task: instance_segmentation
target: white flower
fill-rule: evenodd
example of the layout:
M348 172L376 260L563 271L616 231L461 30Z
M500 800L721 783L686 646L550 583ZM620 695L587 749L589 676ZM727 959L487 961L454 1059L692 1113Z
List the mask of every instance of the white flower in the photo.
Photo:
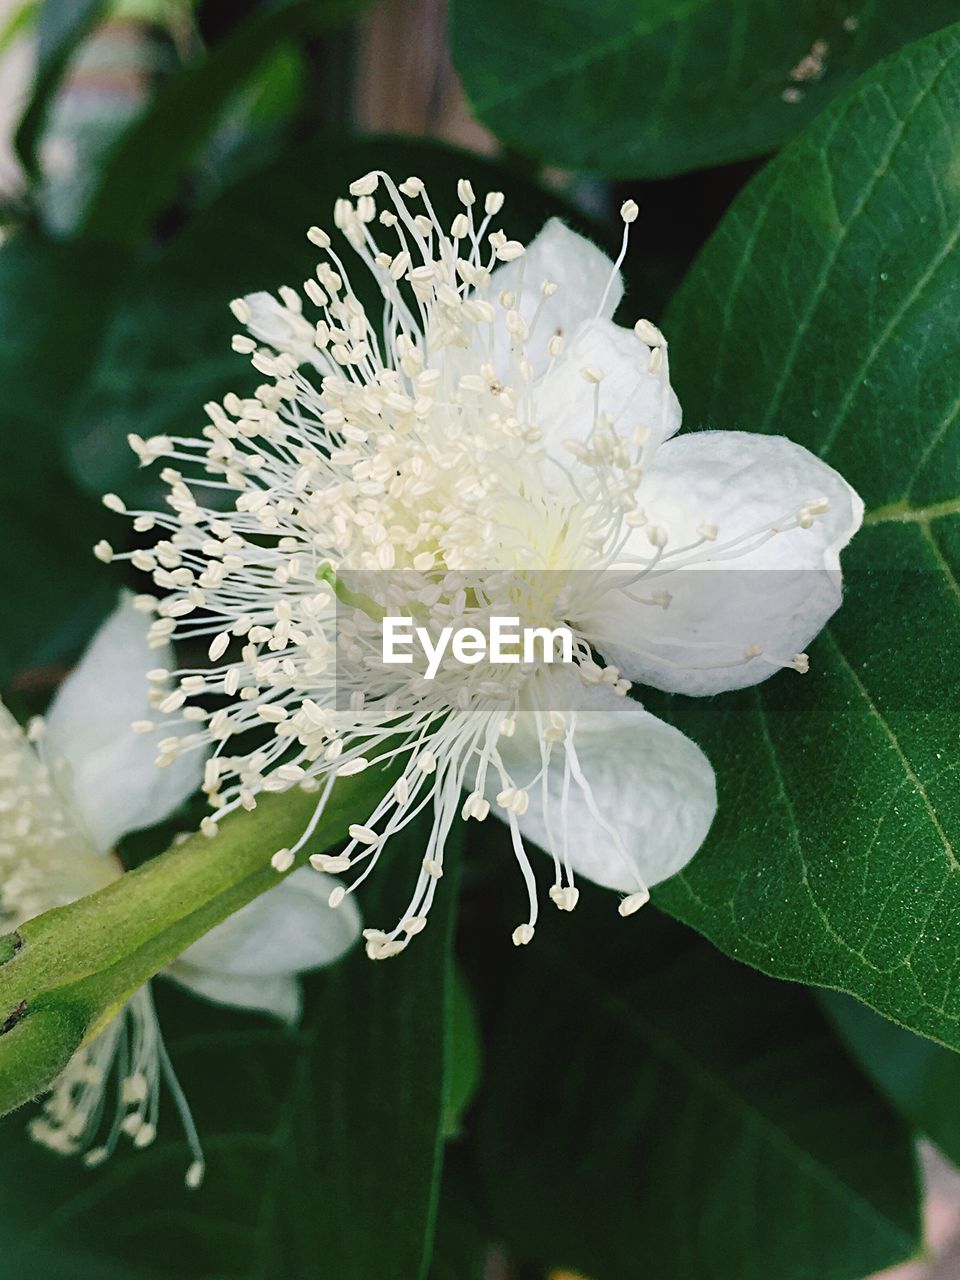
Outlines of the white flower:
M371 872L390 836L427 807L434 822L409 908L392 932L366 931L370 956L393 956L422 928L442 873L445 837L458 813L482 821L491 810L509 824L530 907L513 940L528 943L537 921L537 888L524 841L540 844L554 857L553 902L567 911L576 904L575 872L624 893L622 915L643 904L652 885L686 865L708 831L716 804L713 771L696 745L625 697L629 678L698 695L752 684L782 667L806 669L804 649L840 602L838 552L858 527L863 505L838 473L784 438L708 431L675 439L681 412L669 381L666 342L648 320L626 330L611 320L623 292L619 272L636 206L625 204L623 246L617 264L555 220L526 249L493 227L504 197L491 192L479 206L469 181L458 184L461 209L449 227L440 225L421 182L374 173L359 180L335 209L335 222L362 265L364 307L325 231L308 233L325 258L299 292L257 293L232 304L245 333L233 339L266 380L253 397L209 404L205 438L130 437L143 465L164 457L169 512L130 512L137 532L161 531L153 549L128 555L163 591L151 629L151 643L205 638L210 666L155 673L161 766L214 745L204 782L215 811L203 828L238 806L253 808L260 792L298 785L318 792L317 816L336 777L389 761L402 775L354 825L344 854L311 859L316 867L353 876L330 896L334 907ZM481 625L496 613L518 614L527 625L568 625L577 637L574 667L447 667L429 682L422 667L385 666L377 641L383 614L396 608L430 624ZM273 856L282 870L310 836Z
M198 756L184 756L161 775L154 769L152 748L130 732L130 722L147 713L146 673L157 657L146 644L142 616L126 597L99 630L78 667L62 685L45 720L32 721L26 734L0 703L0 932L9 932L36 915L97 891L124 873L112 847L123 834L154 825L174 811L199 785L204 761ZM75 1054L29 1128L34 1139L65 1155L80 1152L91 1167L108 1157L122 1133L142 1148L155 1138L161 1075L167 1079L194 1155L186 1182L199 1186L204 1165L192 1119L162 1043L149 985L137 992L114 1021ZM308 870L289 877L190 947L170 970L170 976L204 996L223 1003L261 1009L292 1020L300 1009L298 972L331 962L350 945L360 930L356 911L342 918L316 899L317 877ZM108 1085L114 1076L118 1108L107 1137L96 1145Z

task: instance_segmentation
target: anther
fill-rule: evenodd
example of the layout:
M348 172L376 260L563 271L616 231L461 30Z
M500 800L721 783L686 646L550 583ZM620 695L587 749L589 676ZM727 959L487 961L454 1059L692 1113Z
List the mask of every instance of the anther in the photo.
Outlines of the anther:
M650 321L646 319L639 319L634 326L634 332L638 339L649 347L655 348L666 344L661 330Z
M339 766L337 770L337 777L343 777L352 776L362 772L369 766L369 761L363 757L357 757Z
M648 890L645 888L628 896L621 901L618 907L618 911L621 916L625 918L635 913L649 901L650 895Z
M309 859L311 865L317 870L329 874L339 874L351 869L351 859L344 855L313 854Z
M236 298L230 302L230 309L236 319L243 325L248 325L252 318L252 314L250 306L244 298Z
M133 1137L133 1145L138 1149L142 1149L152 1144L156 1137L156 1127L148 1122L141 1124Z
M370 827L358 824L351 824L348 829L349 836L354 840L366 844L375 844L380 838L377 832Z
M574 910L579 900L579 890L573 886L563 887L555 884L550 888L549 893L550 898L560 910L570 912Z
M271 865L276 872L280 873L284 873L290 869L294 862L294 856L292 852L289 848L283 848L274 853L271 859Z
M350 194L356 196L367 196L372 195L379 185L379 175L372 171L351 183L349 187Z

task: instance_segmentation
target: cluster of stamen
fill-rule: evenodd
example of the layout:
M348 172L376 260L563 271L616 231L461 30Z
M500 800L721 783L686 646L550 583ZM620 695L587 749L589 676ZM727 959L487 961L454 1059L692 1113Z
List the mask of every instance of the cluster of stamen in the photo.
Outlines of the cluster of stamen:
M26 733L0 704L0 931L15 929L23 921L101 887L117 873L88 847L78 832L66 799L66 780L56 775L62 771L42 760L33 746L42 738L43 721L33 720Z
M82 1153L83 1164L92 1169L107 1161L123 1136L138 1150L151 1146L157 1135L161 1074L173 1092L193 1156L184 1177L187 1188L198 1189L204 1177L204 1161L190 1111L172 1068L162 1041L149 985L138 990L121 1012L89 1043L76 1052L44 1101L41 1113L32 1119L27 1127L33 1140L64 1156ZM106 1093L112 1078L117 1099L112 1122L103 1141L93 1145L100 1131L105 1108Z
M704 519L694 544L673 548L667 530L648 522L637 497L643 472L663 435L659 423L637 423L627 436L605 408L603 368L584 364L577 376L592 389L592 424L582 441L569 441L570 467L544 449L540 400L573 336L554 330L538 345L530 338L557 282L535 281L536 308L524 303L524 247L492 224L504 202L496 191L479 203L469 181L458 183L459 210L448 227L441 223L420 180L370 173L335 207L335 224L363 265L372 298L362 303L327 232L313 227L307 235L325 256L302 289L236 300L232 311L247 331L232 341L266 380L251 397L209 403L203 437L130 438L143 465L163 459L168 511L129 511L136 533L158 535L152 547L117 555L106 542L96 548L102 560L126 559L151 576L162 595L140 597L153 642L204 640L207 663L151 673L156 717L134 728L159 733L158 764L169 765L183 752L209 752L203 785L214 810L201 827L211 837L227 812L255 808L259 793L298 787L318 794L314 817L293 846L273 852L274 869L286 873L305 853L336 778L391 764L401 776L350 831L344 850L310 858L321 871L351 877L329 899L334 908L372 872L387 841L429 806L434 818L410 905L392 931L367 930L367 952L376 959L395 955L423 928L443 870L445 838L455 817L484 821L494 801L507 824L528 891L529 915L512 936L518 945L530 941L537 920L537 890L517 822L556 759L564 770L564 803L585 803L637 883L620 908L627 915L648 897L617 832L597 809L576 753L576 712L554 707L540 690L541 670L526 666L445 670L430 682L419 668L387 667L379 654L380 622L389 605L431 626L475 626L495 612L574 631L579 678L625 696L630 684L592 656L596 637L579 625L611 593L610 569L628 589L707 555L737 551ZM541 755L525 779L510 775L499 749L522 714L534 716ZM668 379L664 339L654 325L637 323L637 379ZM556 872L549 897L563 911L577 903L561 812L551 852ZM624 558L625 543L644 526L651 551L641 560ZM623 205L624 243L610 278L620 269L637 206ZM497 289L496 268L517 263L511 289ZM656 585L647 602L667 608L670 595ZM798 524L817 513L811 505L794 517ZM107 495L110 509L127 510L118 496ZM373 195L383 187L387 206L379 210Z
M100 1033L75 1053L44 1099L41 1112L27 1124L31 1138L61 1155L83 1154L84 1163L92 1169L108 1158L123 1135L137 1148L147 1147L156 1137L161 1075L173 1091L193 1155L186 1177L188 1188L201 1185L204 1163L191 1115L164 1049L149 988L144 986ZM72 781L64 762L43 757L43 720L33 719L25 732L0 704L0 931L12 931L32 917L99 890L123 873L116 857L94 850L79 823L70 801ZM115 1084L117 1106L105 1141L97 1143L111 1079Z

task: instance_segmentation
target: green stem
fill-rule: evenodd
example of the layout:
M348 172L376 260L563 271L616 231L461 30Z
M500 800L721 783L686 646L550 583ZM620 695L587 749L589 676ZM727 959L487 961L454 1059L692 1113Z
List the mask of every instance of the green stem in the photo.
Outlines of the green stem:
M140 987L210 929L283 879L269 864L273 853L296 842L314 811L317 796L296 790L262 797L255 812L230 815L214 839L197 834L94 894L25 922L14 934L0 939L0 1116L45 1090L79 1046L97 1033ZM373 789L382 794L394 777L380 769L338 781L315 832L288 873L305 863L310 855L345 838L349 824L367 816Z
M316 572L316 578L329 584L340 602L350 608L356 609L364 613L375 622L382 622L387 613L371 596L351 590L342 578L338 576L332 566L325 565Z

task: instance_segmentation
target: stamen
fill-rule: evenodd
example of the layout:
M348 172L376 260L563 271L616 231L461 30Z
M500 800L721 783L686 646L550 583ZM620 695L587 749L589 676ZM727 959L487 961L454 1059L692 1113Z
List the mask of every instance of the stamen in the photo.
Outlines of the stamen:
M352 880L331 890L329 904L336 908L371 875L391 837L426 811L432 814L430 833L409 903L393 931L367 937L368 954L380 960L396 955L422 930L443 874L445 840L455 819L485 821L492 809L507 822L529 901L528 919L513 932L518 946L531 941L537 920L537 886L520 831L533 804L540 806L554 867L550 899L564 912L577 906L570 847L570 806L582 805L614 848L634 891L620 906L627 915L646 900L633 856L594 795L578 753L576 716L551 705L529 710L536 686L528 667L455 666L390 665L383 662L382 621L396 602L431 633L521 613L533 623L570 625L580 680L624 697L631 687L615 667L597 664L592 650L603 647L603 597L612 584L653 608L670 609L668 573L745 554L822 516L825 500L799 493L782 519L728 538L698 512L695 540L643 509L644 478L661 438L661 422L625 422L616 405L620 381L601 356L576 359L577 336L540 333L563 281L525 279L524 246L493 222L505 205L502 192L478 194L467 178L456 184L460 210L442 225L419 177L399 183L378 169L355 180L333 217L352 258L316 226L307 233L322 259L303 288L234 301L233 314L249 333L236 344L266 380L252 396L208 404L204 437L130 437L142 465L163 459L168 495L164 512L127 511L137 531L156 530L155 545L119 553L98 543L99 558L127 559L152 576L161 598L142 600L158 648L174 636L207 653L209 666L152 673L152 715L137 724L144 734L157 726L161 764L206 751L204 787L212 808L200 829L212 838L223 816L294 786L318 795L311 819L297 840L270 857L278 875L290 871L316 830L335 780L389 765L400 775L366 811L354 814L344 851L311 855L311 866ZM549 381L561 371L580 374L590 433L571 442L567 461L545 452ZM667 343L654 324L636 322L636 388L668 392ZM513 777L497 748L530 713L537 722L532 777ZM622 205L623 241L596 312L604 314L640 209L629 199ZM370 316L354 290L350 270L371 273L381 302ZM545 576L580 575L577 592L545 589ZM740 644L730 661L781 662L769 653L745 654ZM500 569L524 586L512 592L496 578ZM562 767L559 813L551 782ZM123 512L122 499L108 495L110 510ZM805 654L786 661L804 670Z

